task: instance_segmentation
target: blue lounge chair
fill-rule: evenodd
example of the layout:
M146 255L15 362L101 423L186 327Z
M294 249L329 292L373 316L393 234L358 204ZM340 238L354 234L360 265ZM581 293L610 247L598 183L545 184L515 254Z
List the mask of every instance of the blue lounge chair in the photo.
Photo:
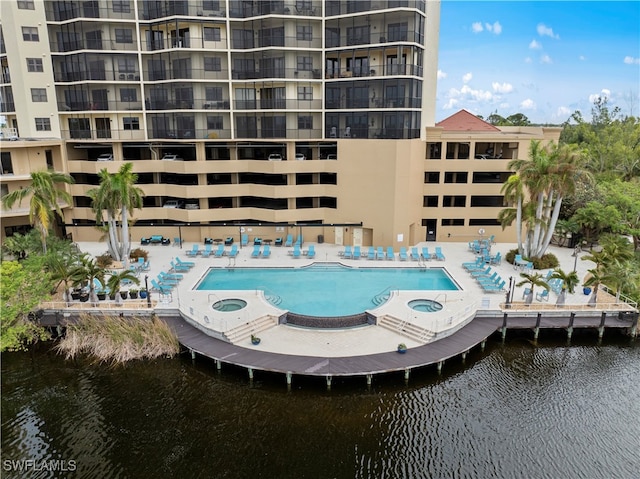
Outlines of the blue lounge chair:
M154 279L149 280L151 281L152 289L158 291L163 294L168 294L171 292L172 288L171 286L163 285L160 284Z
M180 265L176 263L173 259L170 263L171 267L170 271L175 272L188 272L191 268L191 267L184 265Z
M224 245L231 245L235 242L234 241L233 237L227 237L224 241Z
M502 280L498 285L490 286L483 287L484 291L491 292L502 292L506 284L506 281Z
M543 291L539 293L536 293L536 299L539 301L548 301L549 299L549 291L545 289L543 289Z
M367 259L371 260L375 260L376 256L375 248L373 246L369 246L367 252Z
M301 247L303 243L303 239L302 235L301 235L297 237L295 244L299 245Z
M158 275L157 279L158 283L162 286L168 286L173 287L178 285L178 280L164 279L159 275Z
M162 281L178 281L182 280L184 276L182 274L176 273L169 273L162 271L158 274L158 278Z
M353 259L360 259L361 255L361 250L360 246L355 246L354 249L353 255Z
M199 246L198 244L193 244L192 249L185 252L188 257L194 257L198 255L200 253Z
M484 258L478 257L475 262L469 262L463 263L463 266L468 272L485 269L485 265L483 259Z
M236 244L233 244L229 253L228 256L231 257L235 258L238 254L238 248Z
M293 253L293 258L300 258L301 254L301 250L299 245L295 243Z
M399 256L401 261L406 261L408 258L407 254L406 247L401 247L400 249Z
M285 247L289 247L293 246L293 238L291 234L288 234L285 243Z
M425 261L429 261L431 258L431 256L429 252L428 247L422 247L422 256Z
M214 256L218 258L223 256L224 254L224 245L220 243L214 253Z
M531 289L529 288L524 288L522 298L525 299L530 293L531 295Z
M260 256L260 252L261 246L259 245L254 245L253 252L252 250L251 256L252 258L256 258Z
M445 256L443 254L441 250L441 247L437 246L435 249L435 256L437 260L443 261L445 260Z
M271 253L270 249L270 245L266 244L264 247L262 254L262 257L265 258L269 258Z
M206 244L204 249L201 253L202 257L206 257L205 258L209 257L212 253L212 245L210 244Z
M417 261L420 259L420 255L418 253L418 249L417 247L413 247L412 246L410 255L412 260Z
M316 254L314 245L310 245L308 249L307 256L308 258L313 259L314 259Z
M253 245L262 245L262 238L260 237L254 237Z
M179 248L182 244L182 241L180 237L174 237L174 246L178 246Z
M489 285L493 284L497 284L498 280L499 280L498 275L498 273L494 271L492 275L490 276L480 276L476 277L476 280L482 285L488 284Z
M242 234L241 237L241 246L247 246L248 244L248 235L246 234Z
M490 264L497 265L501 263L501 258L502 260L501 253L499 252L494 256L490 257Z
M195 266L195 263L190 261L182 261L179 257L175 257L175 260L177 264L181 266L185 266L190 268Z
M387 247L386 255L386 259L389 260L394 260L395 258L395 254L393 250L393 247L389 246L390 247ZM379 250L381 249L380 247Z
M283 238L281 237L279 237L275 239L274 244L275 246L279 246L278 247L283 245Z
M343 256L346 259L351 259L353 256L352 250L350 245L346 245L345 248Z
M385 258L385 256L384 251L382 247L378 247L377 246L375 255L377 260L384 260Z
M487 265L486 269L478 271L471 271L470 274L474 277L488 276L489 275L491 271L491 267Z

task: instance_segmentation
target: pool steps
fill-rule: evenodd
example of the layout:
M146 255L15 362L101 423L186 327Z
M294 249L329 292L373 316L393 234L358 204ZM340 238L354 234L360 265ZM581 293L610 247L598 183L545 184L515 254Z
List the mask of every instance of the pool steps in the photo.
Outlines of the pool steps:
M389 315L384 315L377 318L377 325L400 334L416 341L423 343L428 343L434 338L435 334L434 332L416 325Z
M270 315L266 315L252 321L242 324L223 333L223 335L227 341L233 344L243 343L250 340L251 335L255 335L278 325L278 318Z

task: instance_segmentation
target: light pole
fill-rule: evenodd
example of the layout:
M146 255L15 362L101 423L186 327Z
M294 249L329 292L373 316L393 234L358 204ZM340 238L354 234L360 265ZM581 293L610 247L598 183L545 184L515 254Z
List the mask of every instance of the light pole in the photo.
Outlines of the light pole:
M147 307L150 308L151 308L151 300L149 291L148 286L148 275L145 275L145 288L147 299Z

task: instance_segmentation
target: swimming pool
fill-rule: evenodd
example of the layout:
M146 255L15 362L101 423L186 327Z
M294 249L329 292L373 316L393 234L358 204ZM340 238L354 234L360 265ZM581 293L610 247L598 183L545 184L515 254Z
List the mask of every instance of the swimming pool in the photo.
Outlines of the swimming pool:
M305 268L211 268L196 287L197 290L263 290L266 297L280 308L296 313L311 316L324 316L331 317L357 314L376 307L386 301L390 290L412 290L451 291L460 289L443 268L424 269L414 268L350 268L339 265L313 265Z

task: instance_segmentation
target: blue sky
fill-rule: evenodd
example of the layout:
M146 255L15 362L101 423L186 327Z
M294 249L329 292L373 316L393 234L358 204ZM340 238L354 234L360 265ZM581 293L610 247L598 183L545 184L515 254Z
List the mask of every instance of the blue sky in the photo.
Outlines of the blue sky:
M590 119L592 101L598 95L608 97L610 106L619 106L623 113L640 117L640 1L476 1L442 0L441 13L436 121L441 120L462 109L485 117L494 112L505 117L515 113L523 113L534 123L563 123L575 110L580 110L585 119Z

